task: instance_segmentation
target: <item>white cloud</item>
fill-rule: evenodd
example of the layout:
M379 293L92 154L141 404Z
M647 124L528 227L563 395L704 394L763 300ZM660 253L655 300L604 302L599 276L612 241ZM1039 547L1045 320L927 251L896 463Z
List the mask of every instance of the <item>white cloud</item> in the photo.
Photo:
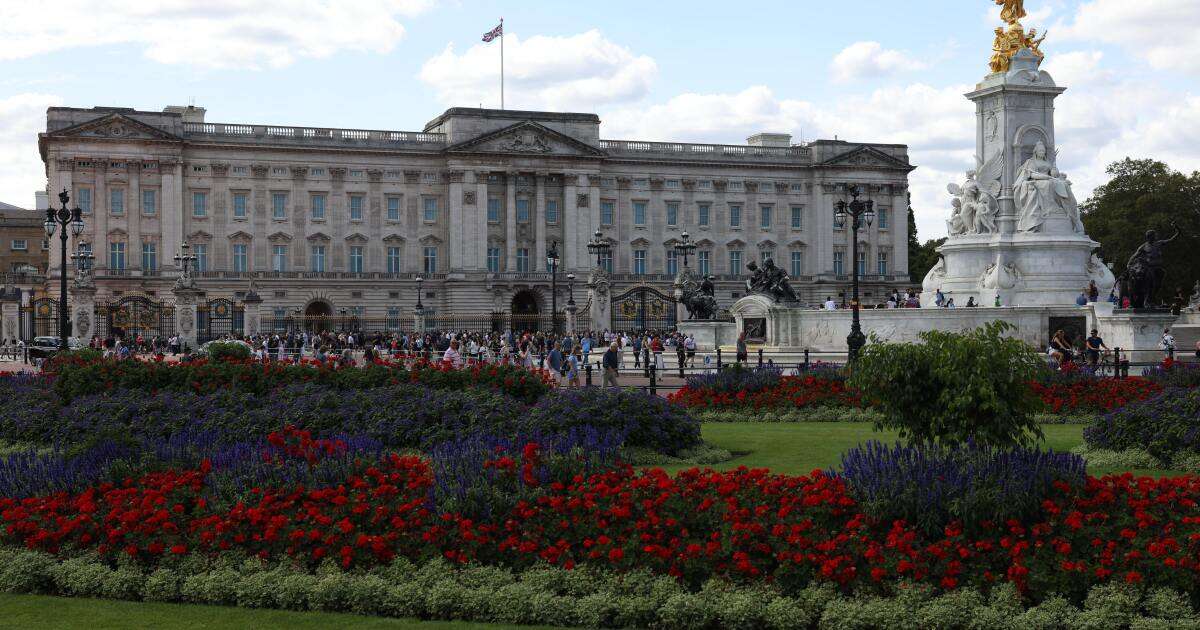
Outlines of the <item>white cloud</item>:
M840 82L847 82L858 79L884 77L901 72L921 69L927 66L901 51L883 48L879 42L871 41L861 41L850 45L837 54L830 65L834 80Z
M636 55L627 48L607 40L597 29L570 36L535 36L522 40L514 34L505 34L505 78L506 106L511 109L540 109L564 111L594 111L598 106L635 100L645 95L657 73L657 65L653 59L644 55ZM459 55L451 43L439 54L426 61L419 74L419 79L436 90L440 101L450 106L499 106L500 41L477 43Z
M341 51L387 53L405 34L398 17L410 16L427 8L432 0L358 0L343 2L316 0L156 0L150 3L125 0L62 0L49 8L42 3L16 1L0 3L0 60L20 59L68 48L99 45L130 44L141 48L145 56L157 62L212 68L254 68L287 66L299 58L324 58Z
M0 200L22 207L33 207L33 191L45 189L45 172L37 149L37 133L45 128L46 107L62 105L62 99L55 95L36 93L22 93L0 100Z
M1194 0L1093 0L1079 5L1072 23L1054 35L1065 40L1094 41L1117 45L1142 58L1156 69L1180 71L1200 76L1200 57L1194 53L1200 46L1200 2Z

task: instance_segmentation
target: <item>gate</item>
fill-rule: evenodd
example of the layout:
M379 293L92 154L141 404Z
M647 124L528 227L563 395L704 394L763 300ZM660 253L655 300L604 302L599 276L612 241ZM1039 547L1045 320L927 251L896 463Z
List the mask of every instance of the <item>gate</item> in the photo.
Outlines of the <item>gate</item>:
M241 335L244 329L244 308L225 298L217 298L199 306L197 310L197 343L203 343L229 335Z
M175 333L175 309L172 303L140 295L123 296L116 300L98 303L95 308L96 334L102 338L114 337L124 339L134 339L139 335L148 340L156 336L164 338L168 338Z
M639 286L631 289L612 300L613 326L616 331L636 331L649 330L662 332L673 331L676 325L676 301L671 297L651 287Z
M32 301L29 306L22 309L26 317L22 330L27 330L23 327L28 325L28 339L41 336L59 337L59 307L58 300L53 298L41 298Z

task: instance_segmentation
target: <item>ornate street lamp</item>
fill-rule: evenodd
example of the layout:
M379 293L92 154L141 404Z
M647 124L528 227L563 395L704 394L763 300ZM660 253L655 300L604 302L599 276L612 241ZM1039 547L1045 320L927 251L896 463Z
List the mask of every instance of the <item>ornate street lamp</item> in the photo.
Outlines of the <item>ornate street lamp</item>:
M547 253L546 262L551 275L552 307L552 334L556 334L559 332L557 312L557 293L556 286L557 272L560 259L557 247L557 241L554 241Z
M422 284L424 280L422 275L418 274L415 278L415 281L417 285L417 299L416 308L418 311L423 310L421 291Z
M677 254L683 258L683 268L687 270L689 257L697 248L697 244L690 240L690 236L688 232L684 231L681 235L681 240L674 245L674 249Z
M611 252L611 244L603 236L601 231L597 229L592 240L588 242L587 246L589 253L596 256L596 266L603 269L603 257Z
M568 302L568 307L575 307L575 302L573 298L573 284L576 278L575 274L569 273L567 276L569 293Z
M847 337L849 362L855 362L861 349L865 344L865 336L862 332L860 321L858 250L858 231L864 225L870 227L875 217L872 200L862 201L858 199L861 190L856 186L845 183L844 187L851 195L851 201L840 200L835 203L834 216L834 225L840 229L845 227L849 218L852 232L852 327L850 335Z
M60 238L61 246L60 271L60 302L59 306L60 350L64 352L69 350L69 331L66 266L68 258L67 250L68 228L74 236L78 237L84 230L81 207L68 208L69 197L68 190L64 189L58 196L61 206L57 211L52 207L48 208L44 224L44 228L48 239L53 236L57 228L61 226Z
M77 243L77 250L70 257L74 264L77 271L81 274L85 274L91 270L95 256L94 256L88 243L81 241Z
M181 269L182 275L180 279L182 283L186 284L190 282L192 266L198 261L198 256L190 253L190 244L184 241L180 246L180 253L175 255L173 258L177 266Z

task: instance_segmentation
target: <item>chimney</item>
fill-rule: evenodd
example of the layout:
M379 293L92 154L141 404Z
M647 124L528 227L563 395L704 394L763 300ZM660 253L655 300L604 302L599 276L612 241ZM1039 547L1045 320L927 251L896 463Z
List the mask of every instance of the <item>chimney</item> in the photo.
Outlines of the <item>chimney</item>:
M758 133L747 138L747 144L751 146L770 147L787 147L791 146L791 135L779 133Z
M49 208L49 196L47 191L41 190L35 192L35 210L43 212Z
M191 105L187 106L168 106L163 109L164 113L171 113L180 114L182 122L187 123L204 123L206 108Z

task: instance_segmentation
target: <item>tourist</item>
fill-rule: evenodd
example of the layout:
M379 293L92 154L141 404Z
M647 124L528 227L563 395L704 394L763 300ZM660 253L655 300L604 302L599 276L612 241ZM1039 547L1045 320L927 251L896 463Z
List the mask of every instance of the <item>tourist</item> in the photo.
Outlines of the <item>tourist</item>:
M562 378L564 371L564 365L563 356L558 344L554 344L549 352L548 359L549 369L553 374L557 382Z
M1088 295L1088 301L1093 303L1098 301L1099 293L1099 289L1094 280L1090 280L1087 291Z
M943 307L945 304L945 297L940 288L937 288L935 294L935 298L934 302L937 307Z
M696 349L696 343L693 335L689 334L685 340L684 344L686 351L688 366L694 368Z
M977 306L977 305L974 300L974 296L970 296L972 297L969 297L968 302L965 306L969 308L973 308Z
M1159 345L1161 350L1164 352L1164 358L1169 359L1173 359L1176 348L1176 342L1169 329L1164 329L1163 335Z
M449 346L445 351L442 358L442 361L451 365L452 367L457 368L461 367L463 359L461 354L459 351L459 342L456 340L450 342Z
M1094 369L1098 362L1101 355L1101 351L1109 351L1103 340L1098 334L1098 329L1092 329L1089 336L1085 339L1085 350L1088 363Z
M994 302L994 307L998 308L1002 306L1001 298L999 294L998 293L995 297Z
M675 346L677 357L678 365L680 369L685 368L687 360L686 355L685 343L683 339L678 336L675 341Z
M636 369L641 367L641 353L643 346L642 338L641 335L635 335L633 340L634 368Z
M567 385L578 388L580 384L579 379L580 366L583 360L580 346L574 346L572 353L568 356Z
M832 297L827 295L827 299L824 303L824 309L830 311L837 310L837 306Z
M1088 297L1086 289L1077 296L1075 302L1077 306L1086 306L1088 303Z
M1195 356L1197 360L1200 360L1200 340L1198 340L1195 344Z
M952 309L957 307L956 306L954 302L954 300L951 296L945 303L943 307Z
M609 348L604 354L602 358L603 376L603 385L606 387L618 387L617 379L619 364L619 343L615 341L610 344Z
M1072 362L1074 353L1073 346L1067 337L1064 331L1060 329L1056 331L1051 340L1049 352L1050 356L1057 362L1060 367Z
M661 336L655 336L651 338L650 345L650 349L654 356L654 365L655 369L661 372L665 369L665 365L663 357L664 347Z
M739 363L743 363L748 362L748 348L746 340L746 333L743 331L736 340L736 361Z

